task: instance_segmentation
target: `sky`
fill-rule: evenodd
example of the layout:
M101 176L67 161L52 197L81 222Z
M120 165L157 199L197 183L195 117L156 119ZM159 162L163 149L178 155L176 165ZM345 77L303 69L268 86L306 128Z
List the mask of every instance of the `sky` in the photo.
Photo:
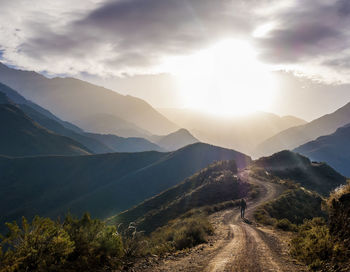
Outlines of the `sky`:
M181 0L65 0L56 1L38 0L29 2L25 0L0 0L0 61L18 68L32 70L51 76L74 76L110 88L118 92L143 98L155 107L192 108L218 114L244 114L257 110L269 111L282 115L293 115L310 120L336 109L350 101L350 27L350 1L344 0Z

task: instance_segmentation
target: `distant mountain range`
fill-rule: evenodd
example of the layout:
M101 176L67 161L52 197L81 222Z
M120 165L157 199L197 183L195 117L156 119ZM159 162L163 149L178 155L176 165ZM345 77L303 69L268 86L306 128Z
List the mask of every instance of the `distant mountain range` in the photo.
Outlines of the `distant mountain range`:
M262 112L255 113L247 116L225 117L215 116L191 110L171 109L159 109L159 111L165 115L169 119L182 127L187 129L200 141L235 149L248 154L253 153L254 148L263 141L276 134L288 128L307 123L303 120L292 116L287 116L281 117L274 114Z
M245 167L251 162L250 157L238 152L201 143L196 143L170 153L151 152L106 154L101 155L62 157L10 158L0 157L0 203L1 225L6 221L17 219L24 215L30 217L36 214L48 216L56 216L70 211L74 214L80 214L88 210L93 216L104 218L129 208L177 184L185 178L191 175L215 161L226 160L235 160L240 168Z
M304 125L293 127L283 131L272 137L268 139L259 145L254 152L253 155L257 157L271 154L281 150L287 149L291 150L295 148L308 142L312 141L321 136L327 135L335 132L339 128L349 123L350 117L350 102L344 106L336 111L330 114L325 115L308 123Z
M7 95L7 97L23 111L23 113L43 127L59 135L68 137L83 145L91 152L95 154L118 152L138 152L155 150L156 151L164 151L164 149L153 143L143 138L125 138L114 135L105 135L93 133L87 133L78 127L68 122L63 121L47 110L28 100L23 97L14 90L5 85L0 83L0 92ZM58 154L56 153L44 153L47 154Z
M338 129L337 129L335 133L317 138L316 140L312 141L298 147L294 151L304 155L308 157L312 160L325 162L344 175L350 178L350 125L347 125Z
M119 118L125 121L123 131L130 131L129 135L123 134L123 136L140 136L139 131L135 131L135 125L140 131L145 130L158 135L162 135L170 133L179 128L176 125L167 119L144 101L138 98L130 96L125 96L113 91L73 78L55 78L49 79L37 73L33 72L18 70L10 68L0 63L0 81L19 92L23 96L28 99L51 111L60 118L70 121L83 120L92 116L113 116L118 119ZM96 122L95 126L99 126L103 119L98 118ZM88 122L88 127L81 127L87 130L94 125ZM104 133L112 133L109 131L104 131ZM132 124L129 128L126 124ZM109 127L111 131L115 128Z
M189 144L191 144L199 142L199 140L194 137L188 130L184 129L180 129L180 130L174 132L167 135L161 136L153 135L147 138L159 146L168 151L173 151L183 147Z
M152 135L152 133L146 130L142 129L134 124L112 114L102 113L88 116L79 120L75 120L72 122L85 130L85 131L103 134L112 134L117 135L123 137L139 137L144 138L148 137Z
M10 156L27 156L50 155L74 155L89 154L91 151L79 143L67 137L53 133L41 126L30 118L19 108L4 94L0 92L0 123L2 127L0 131L0 154Z

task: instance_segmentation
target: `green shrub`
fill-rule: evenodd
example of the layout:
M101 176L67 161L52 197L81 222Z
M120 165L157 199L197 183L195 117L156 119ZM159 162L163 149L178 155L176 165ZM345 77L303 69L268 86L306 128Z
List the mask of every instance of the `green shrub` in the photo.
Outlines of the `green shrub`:
M204 214L198 214L186 218L182 217L172 221L168 224L158 229L151 234L148 243L148 253L157 254L162 254L168 252L190 248L202 243L206 243L209 235L213 235L213 228L212 226Z
M278 220L287 219L290 223L295 224L302 224L305 219L311 219L314 217L326 217L326 213L322 210L322 206L323 200L321 196L315 192L311 192L302 188L296 189L288 189L281 195L277 198L260 206L254 213L255 219L260 223L270 225L276 225Z
M116 227L112 226L106 226L104 223L97 219L92 219L88 214L84 214L81 219L74 218L68 214L63 224L65 230L75 245L75 250L69 257L70 267L74 271L84 271L98 267L109 266L117 266L123 254L123 249L121 237L117 233Z
M307 264L311 269L316 270L324 266L325 263L330 259L334 252L333 253L334 246L330 235L329 230L323 218L315 218L311 220L305 220L304 224L300 226L298 232L292 240L291 243L291 253L299 260Z
M297 231L297 227L296 225L291 223L288 219L284 218L285 219L277 220L276 224L275 222L275 227L281 229L285 231Z
M6 237L2 237L1 242L2 247L8 249L0 255L0 272L25 271L36 271L41 272L54 271L58 271L62 265L66 263L70 254L75 250L74 243L70 238L67 232L63 229L61 225L47 218L41 218L36 216L31 223L28 223L26 219L22 217L22 226L18 226L17 223L6 223L9 231Z
M22 220L22 226L18 226L17 223L6 223L9 230L8 234L4 237L0 237L0 272L20 272L24 271L53 272L62 271L66 272L81 271L96 271L103 268L118 268L123 252L122 242L120 237L117 233L116 228L111 226L107 226L99 220L92 220L89 215L85 214L81 219L76 219L68 215L63 223L55 222L48 218L35 217L30 224L24 217Z

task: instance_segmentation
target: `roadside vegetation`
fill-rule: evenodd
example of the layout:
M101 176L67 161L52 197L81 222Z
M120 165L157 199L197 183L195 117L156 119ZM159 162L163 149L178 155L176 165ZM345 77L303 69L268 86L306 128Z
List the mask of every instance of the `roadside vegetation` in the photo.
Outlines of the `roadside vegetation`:
M319 271L342 271L340 272L350 271L350 185L349 181L347 185L341 186L331 193L330 197L327 199L325 207L328 213L327 221L322 218L315 218L311 220L306 220L299 228L297 233L291 243L292 248L291 251L294 256L301 261L309 265L312 270Z
M279 197L262 205L255 211L254 216L257 222L266 225L270 225L282 230L291 232L290 252L293 257L309 266L312 271L350 271L350 183L340 186L330 193L329 197L326 198L316 192L305 189L298 184L289 179L283 179L275 174L260 167L251 167L252 175L258 178L284 185L286 189Z
M260 206L255 212L254 215L255 219L260 223L267 225L272 225L280 229L288 231L297 231L297 225L302 224L305 219L311 219L314 217L326 217L326 213L322 209L323 198L318 194L307 190L301 187L293 189L288 189L277 198Z
M1 237L0 260L0 272L29 271L47 272L50 271L85 271L89 270L98 271L104 267L117 267L121 265L121 259L123 256L123 248L121 236L117 234L117 229L113 226L107 226L99 220L91 219L89 215L85 214L81 219L74 218L68 215L63 222L56 222L48 218L35 217L30 223L24 217L21 224L13 223L7 223L8 231L7 236Z

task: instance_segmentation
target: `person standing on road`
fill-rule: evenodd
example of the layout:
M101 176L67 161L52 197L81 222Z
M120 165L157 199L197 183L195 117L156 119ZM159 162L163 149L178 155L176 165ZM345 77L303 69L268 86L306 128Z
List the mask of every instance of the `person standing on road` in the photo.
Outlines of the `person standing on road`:
M242 198L240 202L241 216L241 218L244 218L245 212L246 207L247 207L246 201Z

